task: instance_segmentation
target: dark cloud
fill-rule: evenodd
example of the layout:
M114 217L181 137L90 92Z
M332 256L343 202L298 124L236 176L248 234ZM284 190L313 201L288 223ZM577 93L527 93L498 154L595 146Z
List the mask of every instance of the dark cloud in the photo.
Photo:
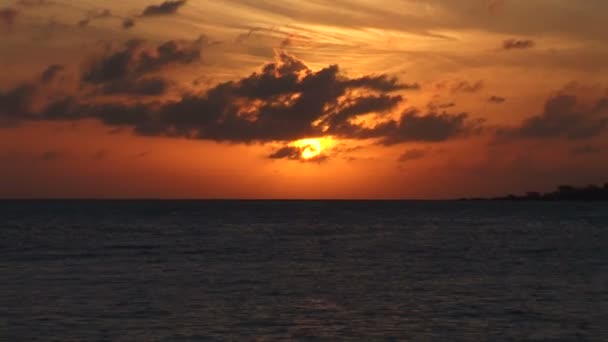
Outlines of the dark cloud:
M24 84L8 90L6 91L0 91L0 125L5 124L10 124L28 117L29 115L29 110L36 88L32 85L28 84Z
M571 154L575 156L588 155L596 155L601 153L603 151L599 147L591 145L582 145L584 146L579 146L572 149Z
M418 89L386 75L373 75L351 78L341 73L337 64L315 71L311 70L301 61L283 52L277 55L277 61L266 65L259 71L239 80L217 84L202 94L186 94L181 99L160 103L86 102L76 97L66 97L52 102L41 111L25 119L48 120L77 120L91 118L113 127L132 127L137 134L151 136L163 136L233 142L293 141L308 137L329 135L351 139L376 139L380 144L389 145L416 141L438 142L479 133L482 128L482 121L471 119L467 113L454 114L431 111L423 114L413 107L404 111L398 120L382 113L390 113L405 99L391 92ZM133 61L132 47L108 57L88 70L83 77L84 82L99 84L104 93L132 93L140 95L151 95L162 93L164 81L160 79L135 77L166 63L169 59L157 56L149 60L137 58ZM375 113L378 123L374 126L357 123L356 118ZM175 48L169 48L169 56L173 56Z
M608 128L608 97L603 97L590 106L582 104L576 96L572 95L559 94L549 99L546 103L542 114L527 119L522 122L520 126L513 128L503 128L498 131L498 137L502 139L523 138L553 138L564 137L568 139L574 140L591 138L599 135Z
M45 70L41 75L40 79L42 83L49 83L53 81L57 75L57 74L63 70L64 70L64 66L57 64L53 64L48 67Z
M284 49L285 48L289 47L293 45L293 41L291 37L287 37L283 39L280 44L280 47Z
M163 107L160 114L163 125L172 127L172 131L179 134L196 131L195 137L217 140L246 141L293 140L303 137L323 135L322 127L313 125L318 120L338 127L350 119L363 114L383 111L400 101L400 97L387 96L386 92L399 90L404 87L394 79L383 77L348 78L340 74L338 66L334 65L314 72L300 61L282 52L278 57L278 62L267 64L260 73L255 73L237 82L226 82L213 87L203 96L188 96L177 102ZM376 95L354 95L353 90L380 92Z
M151 16L168 15L177 13L179 8L186 4L187 0L177 0L173 1L169 0L157 5L151 5L145 8L141 15L142 16Z
M130 18L127 18L123 20L122 25L123 29L129 29L135 26L136 23L134 19Z
M130 95L151 96L164 94L169 89L170 82L163 78L157 77L151 77L153 78L131 79L125 79L114 81L104 84L101 88L102 93L109 95L125 94Z
M413 108L405 111L399 120L381 124L374 128L361 131L362 136L376 136L380 138L380 143L387 145L392 145L407 142L440 142L455 138L478 134L481 132L483 121L470 119L468 113L450 114L445 112L441 113L430 112L424 115L420 114L417 109Z
M168 41L151 50L146 49L141 41L128 41L121 50L106 55L94 61L83 72L80 80L84 83L101 86L102 92L110 94L124 93L128 94L157 95L166 91L168 82L158 78L142 78L147 74L153 73L174 64L189 64L199 60L201 55L201 50L204 40L201 38L193 42Z
M301 159L301 155L302 151L299 147L290 146L286 146L277 150L268 156L268 158L273 159L280 159L297 160Z
M108 125L115 126L132 126L138 134L174 136L221 141L243 142L290 141L305 137L341 133L343 127L353 130L347 122L361 115L384 112L395 107L403 98L399 95L390 95L389 92L411 88L396 79L381 75L350 78L342 75L336 64L314 72L299 60L284 53L279 53L277 62L265 65L262 70L240 80L221 83L209 89L206 93L198 95L190 94L176 101L153 105L138 104L132 105L118 103L106 104L84 104L73 98L68 98L51 103L38 118L50 120L76 120L86 118L95 118ZM107 58L105 63L85 76L87 81L113 85L114 80L121 80L140 64L127 63L132 53L128 50Z
M506 102L506 98L498 96L491 96L488 100L488 102L493 103L500 104Z
M433 112L442 109L446 109L451 108L456 106L456 104L452 102L443 103L439 103L432 101L434 102L429 102L426 107L428 110Z
M528 49L533 47L536 45L534 41L530 40L529 40L508 39L510 40L505 40L503 43L503 49L507 50L520 49Z
M342 124L346 123L347 125L349 119L363 114L375 112L376 113L382 113L394 109L397 105L403 101L403 97L399 95L394 95L394 96L382 94L383 95L375 95L363 96L353 99L346 104L341 105L334 114L327 118L324 122L325 123L332 127L338 127Z
M80 120L90 118L96 119L108 126L136 126L143 131L150 123L154 121L152 107L142 104L128 105L116 103L94 104L80 103L76 98L68 97L52 103L36 116L35 119L42 120L60 121L71 120Z
M95 84L99 84L120 79L129 77L133 73L131 65L134 58L137 52L136 48L141 44L141 42L135 41L129 41L123 50L118 51L102 57L94 61L83 73L81 79L83 82Z
M314 163L322 163L329 160L329 156L322 154L316 156L308 159L302 158L302 153L311 146L294 147L296 146L285 146L278 149L269 155L268 156L269 159L280 159L296 161Z
M464 92L467 93L475 93L483 89L484 87L484 82L481 80L478 81L473 83L471 83L467 81L462 81L455 84L451 87L451 91L454 93Z
M158 46L154 52L144 51L138 56L138 61L133 70L137 73L143 74L160 70L161 68L171 64L189 64L199 60L201 55L201 46L203 42L203 38L202 38L194 42L185 44L175 41L168 41Z
M390 77L386 75L375 75L373 76L365 76L360 78L352 79L348 81L347 85L351 87L359 87L364 86L376 90L381 91L408 90L420 90L421 88L418 83L404 84L403 83L399 84L399 88L395 90L395 84L399 83L397 77Z
M438 107L440 109L445 109L453 107L457 106L456 105L456 104L452 102L448 103L439 104Z
M8 7L4 7L6 8L0 8L0 24L4 25L7 28L11 28L15 21L19 13L16 9Z
M126 43L124 48L119 51L106 55L92 63L88 69L82 74L82 81L89 83L102 83L115 80L142 76L147 73L155 72L171 64L190 64L200 59L201 51L201 40L186 43L175 41L168 41L160 45L152 51L142 48L143 42L133 40Z
M414 149L406 151L399 157L398 161L400 162L404 162L423 159L424 158L428 155L429 151L428 150L418 149Z

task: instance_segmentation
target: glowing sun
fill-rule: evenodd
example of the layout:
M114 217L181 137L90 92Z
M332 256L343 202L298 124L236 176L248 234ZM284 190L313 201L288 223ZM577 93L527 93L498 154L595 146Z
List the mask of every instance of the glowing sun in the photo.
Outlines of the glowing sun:
M331 139L329 138L312 138L310 139L302 139L297 141L292 144L292 146L299 148L301 152L301 158L307 160L312 159L321 155L325 147L327 147Z

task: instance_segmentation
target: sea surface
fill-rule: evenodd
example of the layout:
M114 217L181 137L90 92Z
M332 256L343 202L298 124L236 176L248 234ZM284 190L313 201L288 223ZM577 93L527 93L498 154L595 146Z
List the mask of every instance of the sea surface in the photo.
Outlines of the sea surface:
M345 341L608 341L608 203L349 201L0 201L0 341Z

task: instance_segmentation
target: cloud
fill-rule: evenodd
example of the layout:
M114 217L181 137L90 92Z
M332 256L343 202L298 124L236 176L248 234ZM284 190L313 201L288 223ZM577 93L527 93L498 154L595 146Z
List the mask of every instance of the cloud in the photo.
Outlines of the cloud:
M63 70L64 70L64 66L58 64L49 65L41 75L40 80L44 83L49 83L53 81L57 75L57 74Z
M187 96L177 102L166 104L160 111L160 131L169 134L185 135L205 139L248 142L253 141L288 141L310 136L317 136L332 133L335 128L358 116L385 110L401 100L400 96L388 96L388 92L400 90L405 87L395 79L383 76L366 76L358 78L349 78L340 74L338 65L333 65L315 72L310 70L303 62L281 51L277 56L277 61L264 66L261 71L235 82L220 83L201 96ZM317 120L331 125L325 132L320 125L314 125ZM356 95L354 90L381 93L372 95Z
M81 81L86 84L100 86L103 93L108 94L115 94L122 93L136 95L156 95L164 93L169 83L159 78L143 78L145 75L159 71L169 66L177 64L190 64L200 59L202 46L205 40L201 38L192 42L168 41L151 50L145 48L143 42L134 40L127 42L123 48L118 51L107 54L93 61L84 71L81 76Z
M332 127L338 127L343 124L347 124L350 118L353 118L363 114L375 112L376 113L382 113L393 109L403 101L403 97L399 95L389 95L384 94L380 95L367 95L354 98L346 104L339 105L339 109L335 110L337 111L322 122Z
M310 163L322 163L329 160L329 156L322 154L316 156L308 159L302 158L302 152L308 148L308 146L297 147L295 146L285 146L278 149L266 157L270 159L274 159L278 160L280 159Z
M280 159L297 160L301 159L302 148L291 146L283 146L285 147L280 148L268 156L268 158L273 159Z
M488 102L492 103L499 104L506 102L507 99L503 97L497 96L491 96L488 100Z
M469 93L474 93L479 91L483 89L485 83L481 80L478 81L474 83L471 83L467 81L462 81L455 84L451 87L451 91L454 93L458 93L462 92Z
M571 154L575 156L592 155L596 155L601 153L603 151L599 147L591 145L582 145L584 146L579 146L574 148L571 150Z
M483 121L470 119L467 113L450 114L445 112L441 113L430 112L422 116L417 109L411 108L404 112L399 120L381 124L366 132L362 132L364 136L368 135L381 137L380 143L384 145L393 145L408 142L440 142L455 138L479 134L482 129Z
M151 5L145 8L141 15L142 16L154 16L175 14L179 9L186 4L187 0L177 0L173 1L169 0L157 5Z
M135 26L136 24L135 20L131 18L125 18L122 23L122 25L123 29L127 30Z
M114 53L104 56L96 61L83 73L82 80L89 83L102 83L114 80L141 76L145 74L157 71L171 64L189 64L199 60L201 53L201 40L196 41L184 44L183 42L173 41L168 41L158 46L155 50L151 51L141 48L144 42L132 40L127 43L123 49Z
M3 124L12 124L29 116L29 108L36 89L32 84L24 84L15 87L4 92L0 91L0 126Z
M398 161L400 162L404 162L423 159L424 158L428 155L429 151L428 150L418 149L412 149L406 151L399 157Z
M259 71L239 80L219 83L200 94L185 94L180 99L163 102L139 103L124 103L116 100L89 102L76 96L68 96L54 100L37 113L24 116L23 120L69 120L96 119L110 127L131 127L138 135L179 137L239 143L284 141L288 142L315 136L332 136L349 139L374 139L385 146L409 142L437 142L478 134L484 122L470 118L468 113L427 112L423 114L416 108L406 109L397 120L391 114L404 100L403 96L393 92L419 89L388 75L366 75L359 77L347 77L336 64L314 71L300 60L283 52L277 52L276 61L265 65ZM133 50L137 44L133 43L124 50L110 55L84 71L83 82L99 86L104 93L122 93L142 95L155 95L161 93L167 81L160 78L138 77L173 60L162 55L140 58ZM27 97L11 94L7 98L19 98L16 112L27 113ZM370 114L375 115L374 123L363 123L357 119Z
M391 91L396 90L394 85L398 83L398 79L395 77L390 77L386 75L375 75L373 76L365 76L360 78L354 79L348 81L348 85L354 87L358 87L363 86L371 88L380 91ZM421 86L417 83L413 83L409 84L400 84L398 90L420 90Z
M409 85L400 83L396 78L380 75L350 78L341 74L336 64L317 71L312 71L300 60L282 52L277 55L277 62L266 64L260 71L242 79L218 84L203 94L188 94L176 101L171 101L158 105L110 103L84 103L71 96L51 103L38 117L42 119L53 120L75 120L87 118L95 118L110 126L132 126L138 134L149 135L177 136L220 141L245 142L291 141L305 137L339 133L339 127L347 125L348 121L362 115L382 112L393 108L402 101L401 95L390 95L389 92L411 89ZM114 80L123 80L135 70L140 70L139 63L129 63L133 54L128 49L106 59L84 75L85 81L113 85ZM324 128L316 122L321 122L330 126Z
M545 104L543 113L539 115L531 117L525 120L517 127L500 129L497 134L499 139L530 138L542 139L563 137L572 140L586 139L596 137L605 131L608 127L608 97L603 97L596 101L591 105L586 105L582 103L576 95L559 94L550 98Z
M4 25L7 29L10 29L14 23L19 13L16 9L10 7L6 7L4 8L0 8L0 23Z
M289 47L293 45L293 41L292 37L288 36L281 41L280 46L280 47L284 49L285 48Z
M132 69L133 59L136 57L137 47L142 43L138 41L129 41L124 49L102 57L94 61L83 73L81 79L82 81L87 83L98 84L121 79L131 76L134 72Z
M79 21L77 24L80 27L85 27L89 25L91 21L99 19L109 18L112 17L112 13L109 9L105 9L103 10L93 10L88 12L86 18Z
M446 109L451 108L456 106L456 103L452 102L442 103L438 103L434 101L430 102L429 102L426 107L429 111L436 111L442 109Z
M150 77L152 78L132 79L123 79L107 83L101 87L102 93L108 95L123 94L128 95L151 96L164 94L168 90L170 83L168 80L158 77Z
M529 40L508 39L510 40L505 40L503 43L503 50L524 49L528 49L533 47L536 45L534 41L530 40Z

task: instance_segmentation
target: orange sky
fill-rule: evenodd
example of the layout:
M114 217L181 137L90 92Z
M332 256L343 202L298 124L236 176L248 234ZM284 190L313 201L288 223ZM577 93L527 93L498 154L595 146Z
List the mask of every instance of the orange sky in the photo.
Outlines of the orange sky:
M565 182L576 185L608 182L608 37L603 26L608 19L608 3L602 0L463 0L288 0L284 1L246 0L134 1L0 0L0 198L445 198L498 195L531 190L545 191ZM320 151L315 142L297 142L320 137Z

